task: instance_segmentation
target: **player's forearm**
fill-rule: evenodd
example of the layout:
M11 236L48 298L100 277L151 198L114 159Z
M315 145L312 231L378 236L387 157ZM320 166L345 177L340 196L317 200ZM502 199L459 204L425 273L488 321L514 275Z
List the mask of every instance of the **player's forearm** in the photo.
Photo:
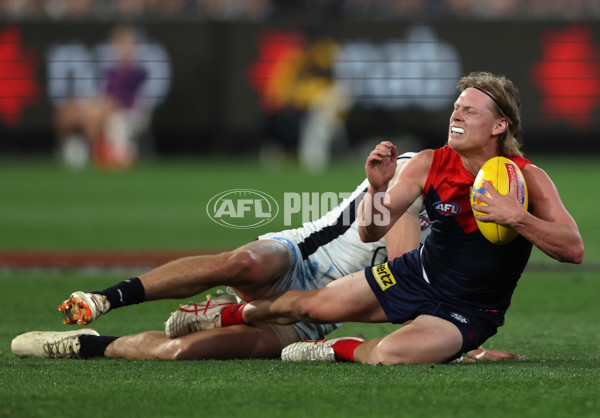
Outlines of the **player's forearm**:
M521 215L511 223L511 226L543 252L549 256L559 261L578 264L583 261L584 251L583 242L576 226L574 225L546 221L538 218L524 210Z
M388 232L392 225L389 209L385 205L389 196L386 195L386 190L378 191L370 186L367 194L360 204L358 214L359 219L358 226L358 232L360 237L363 242L373 242L379 240Z

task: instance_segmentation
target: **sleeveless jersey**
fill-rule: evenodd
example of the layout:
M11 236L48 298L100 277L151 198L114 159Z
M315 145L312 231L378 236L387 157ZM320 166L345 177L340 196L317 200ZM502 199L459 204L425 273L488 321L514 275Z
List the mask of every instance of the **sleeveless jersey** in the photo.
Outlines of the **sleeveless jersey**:
M512 294L530 256L532 244L520 235L507 245L497 245L490 242L479 231L471 208L469 196L475 178L464 167L458 154L447 145L435 150L430 171L425 186L425 205L431 225L431 232L422 249L422 258L424 277L441 297L484 310L505 312L509 305ZM509 158L522 168L531 161L522 157L514 156Z

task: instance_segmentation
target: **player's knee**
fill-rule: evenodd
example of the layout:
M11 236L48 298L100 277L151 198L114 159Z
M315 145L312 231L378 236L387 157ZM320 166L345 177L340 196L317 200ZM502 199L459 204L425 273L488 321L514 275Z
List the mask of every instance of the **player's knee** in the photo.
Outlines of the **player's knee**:
M252 281L260 278L262 273L262 264L252 250L244 249L239 249L230 253L227 264L227 268L230 269L230 273L235 277Z
M367 364L377 365L381 364L388 365L404 364L409 363L414 363L416 362L404 348L395 345L387 344L385 340L382 340L376 345L372 349L367 359Z
M457 350L452 346L440 341L430 344L422 341L423 339L418 336L410 336L405 343L399 343L398 340L384 338L372 349L368 356L367 363L375 365L380 364L388 365L430 363L444 363L450 359Z
M295 317L304 322L319 322L326 321L327 310L323 310L323 305L319 300L318 295L312 292L302 292L307 294L297 299L291 306L291 311Z
M162 360L189 360L189 345L179 338L176 338L162 343L157 353L157 357Z
M309 305L305 301L306 297L301 299L297 300L290 304L287 310L284 314L288 317L290 317L302 322L310 322L311 318L311 311Z
M191 347L189 343L182 339L173 339L163 345L161 352L160 358L164 360L189 360L193 359Z

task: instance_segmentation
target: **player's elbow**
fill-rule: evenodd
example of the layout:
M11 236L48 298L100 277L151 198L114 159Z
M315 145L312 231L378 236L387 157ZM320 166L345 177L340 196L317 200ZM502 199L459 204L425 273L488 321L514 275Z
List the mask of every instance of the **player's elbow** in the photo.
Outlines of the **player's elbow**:
M358 231L359 236L362 242L369 242L367 239L368 235L366 230L365 227L361 226L359 226Z
M381 238L376 234L375 234L371 231L365 226L361 224L358 229L359 236L362 242L368 243L369 242L374 242Z
M583 243L584 242L580 241L575 244L571 244L565 248L554 258L561 262L577 264L581 264L583 262L584 254L584 248Z
M584 247L582 241L579 245L572 247L569 256L568 262L576 264L580 264L583 262L584 256Z
M568 253L569 253L569 258L568 262L576 264L580 264L583 262L584 254L584 245L581 236L577 233L575 236L575 242L570 245Z

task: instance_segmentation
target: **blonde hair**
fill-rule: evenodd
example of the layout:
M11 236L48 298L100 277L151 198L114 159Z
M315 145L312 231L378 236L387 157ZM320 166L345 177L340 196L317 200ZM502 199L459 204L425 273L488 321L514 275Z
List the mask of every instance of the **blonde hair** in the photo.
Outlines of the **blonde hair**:
M493 101L491 109L498 118L506 118L508 121L508 129L500 135L498 143L502 154L508 156L522 156L520 149L522 144L519 138L521 131L520 100L519 95L519 91L512 81L502 76L498 76L488 72L473 72L467 76L462 77L459 81L457 86L461 92L469 88L477 88L489 93Z

